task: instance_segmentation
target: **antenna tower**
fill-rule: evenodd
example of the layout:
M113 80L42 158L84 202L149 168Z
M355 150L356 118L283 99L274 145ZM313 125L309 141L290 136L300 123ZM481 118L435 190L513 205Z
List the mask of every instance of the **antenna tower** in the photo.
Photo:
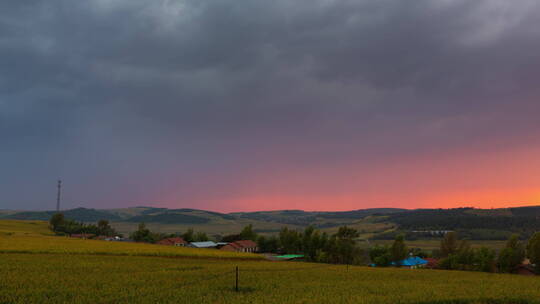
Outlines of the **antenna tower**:
M57 189L57 195L56 212L58 213L60 210L61 191L62 181L60 180L58 180Z

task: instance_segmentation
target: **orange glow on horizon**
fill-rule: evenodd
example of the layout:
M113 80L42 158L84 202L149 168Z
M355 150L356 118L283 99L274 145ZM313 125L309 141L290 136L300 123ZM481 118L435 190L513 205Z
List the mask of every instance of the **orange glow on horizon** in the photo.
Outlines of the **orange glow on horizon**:
M205 206L196 202L180 206L189 208L208 209L224 212L294 209L314 211L341 211L371 208L403 208L407 209L428 208L453 208L462 207L495 208L540 205L540 182L538 178L540 170L540 149L526 148L518 148L490 152L450 151L444 155L410 157L390 160L383 163L352 165L317 168L310 167L305 170L292 169L287 171L267 170L258 171L250 178L240 181L235 188L219 196L212 196L200 200ZM164 202L169 202L168 206L178 208L180 204L177 199L178 193L171 193Z

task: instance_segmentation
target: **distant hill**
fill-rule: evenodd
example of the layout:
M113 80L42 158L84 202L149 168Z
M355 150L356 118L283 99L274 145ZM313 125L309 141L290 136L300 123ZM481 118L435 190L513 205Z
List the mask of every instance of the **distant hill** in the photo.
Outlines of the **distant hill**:
M120 217L112 213L105 211L93 209L81 208L74 209L62 211L66 218L74 219L78 221L87 222L95 222L102 219L113 221L122 219ZM54 211L23 211L21 212L16 212L16 213L0 215L0 218L12 219L27 220L49 220L51 216L56 212Z
M464 238L483 240L504 240L514 232L526 237L536 231L540 231L540 206L492 209L461 208L449 209L420 209L412 210L393 208L364 209L338 212L288 210L224 213L193 209L172 209L140 206L139 207L112 209L97 209L79 208L62 211L67 218L85 222L95 222L101 219L109 220L120 230L127 233L136 229L136 225L141 222L149 224L151 228L159 231L172 232L184 231L190 227L215 235L239 232L242 227L251 223L258 233L277 233L284 225L297 230L311 225L329 232L335 232L339 226L348 225L359 230L363 238L392 239L398 234L405 234L407 239L418 239L438 237L433 231L449 230L456 231ZM53 211L17 211L1 210L0 219L47 220L56 212Z
M417 230L449 230L462 228L477 229L495 229L499 228L506 229L540 229L540 206L528 207L497 209L480 209L468 208L446 209L425 209L413 210L389 215L388 220L397 223L401 228Z
M386 208L382 208L378 209L364 209L351 211L335 212L313 212L298 210L263 211L257 212L232 213L231 215L239 217L239 218L273 222L277 223L297 225L305 226L323 222L349 222L359 220L371 215L385 215L407 211L406 209Z
M450 209L421 209L389 214L385 220L393 223L398 226L398 231L381 236L384 238L393 238L397 232L409 232L416 231L417 236L421 231L434 231L447 230L458 231L462 237L473 239L491 239L496 240L508 238L511 234L516 233L526 237L537 231L540 231L540 206L532 206L530 207L525 207L490 209L460 208ZM412 237L415 234L408 234Z
M310 212L299 210L292 210L249 212L233 213L227 214L209 211L193 209L174 209L147 207L140 207L113 209L95 209L79 208L62 211L66 218L84 222L95 222L101 219L105 219L114 222L121 222L136 223L143 222L148 223L194 225L203 225L213 223L249 222L250 221L301 226L314 225L318 227L331 227L351 223L372 215L383 215L402 212L406 209L385 208L381 209L369 209L340 212ZM56 211L24 211L20 212L1 213L0 218L28 220L48 220Z

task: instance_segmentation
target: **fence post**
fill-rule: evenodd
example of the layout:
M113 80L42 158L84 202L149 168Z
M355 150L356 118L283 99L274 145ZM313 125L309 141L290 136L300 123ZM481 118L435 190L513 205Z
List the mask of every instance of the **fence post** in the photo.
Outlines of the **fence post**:
M238 266L236 266L236 277L235 286L235 290L237 293L239 289L238 287L239 271Z

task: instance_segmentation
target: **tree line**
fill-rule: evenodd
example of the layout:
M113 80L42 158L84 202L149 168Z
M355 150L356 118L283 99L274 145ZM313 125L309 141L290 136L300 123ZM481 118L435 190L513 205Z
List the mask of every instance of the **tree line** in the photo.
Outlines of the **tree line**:
M56 213L50 218L49 225L50 229L54 232L59 235L87 234L101 235L104 236L115 236L120 235L112 228L107 220L100 220L95 224L87 224L69 219L66 219L62 213Z
M511 208L507 211L512 215L504 215L475 213L475 209L471 208L443 209L434 209L416 210L392 214L388 215L387 221L398 224L400 230L408 231L415 230L461 230L470 232L473 238L480 239L490 239L494 237L488 234L497 231L504 231L518 234L524 238L528 238L537 231L540 231L540 221L537 220L540 215L540 208L536 207L529 207L527 208ZM503 239L509 238L507 234ZM482 233L483 230L490 233Z
M251 224L242 229L239 234L227 235L222 238L222 241L231 242L238 240L251 240L256 242L260 252L284 254L303 254L305 260L312 262L344 264L361 264L365 261L364 252L358 245L355 239L360 235L357 230L346 226L340 227L336 233L331 235L320 231L311 226L309 226L302 231L293 230L287 227L283 227L277 236L270 236L258 235L253 229Z
M448 232L441 241L439 250L435 250L430 254L423 252L415 254L409 250L405 244L403 236L397 236L392 246L376 246L370 249L369 255L372 262L378 266L389 266L393 262L402 260L410 254L426 257L431 256L440 259L438 263L438 268L450 270L465 270L476 271L509 273L514 272L517 266L523 263L524 259L528 258L533 265L536 265L536 272L540 274L540 232L536 232L526 243L520 240L519 236L515 234L510 237L503 248L498 253L494 250L486 247L472 248L467 240L458 240L457 232ZM398 262L395 266L399 266Z
M58 235L88 234L113 237L112 236L121 236L114 228L113 229L107 220L100 220L95 224L88 224L70 219L66 219L62 213L56 213L49 219L49 228ZM181 237L188 242L209 241L209 238L205 232L196 232L191 228L184 233L178 233L170 234L153 232L148 229L144 223L140 223L137 230L130 234L130 239L139 242L155 243L163 239L173 237Z
M209 238L206 233L202 232L195 232L192 228L188 229L185 233L175 233L171 234L159 233L153 232L148 229L144 223L140 223L137 230L130 234L130 238L136 242L140 242L155 243L163 239L174 237L180 237L187 242L196 242L209 241Z
M536 272L540 274L540 232L534 233L526 243L520 240L519 235L515 234L508 239L504 247L497 253L495 250L484 247L476 248L471 248L470 244L465 240L458 240L457 233L451 232L446 235L441 242L440 254L442 258L438 266L443 269L472 270L490 272L497 272L510 273L514 271L518 265L522 264L525 258L529 259L531 264L536 265Z

